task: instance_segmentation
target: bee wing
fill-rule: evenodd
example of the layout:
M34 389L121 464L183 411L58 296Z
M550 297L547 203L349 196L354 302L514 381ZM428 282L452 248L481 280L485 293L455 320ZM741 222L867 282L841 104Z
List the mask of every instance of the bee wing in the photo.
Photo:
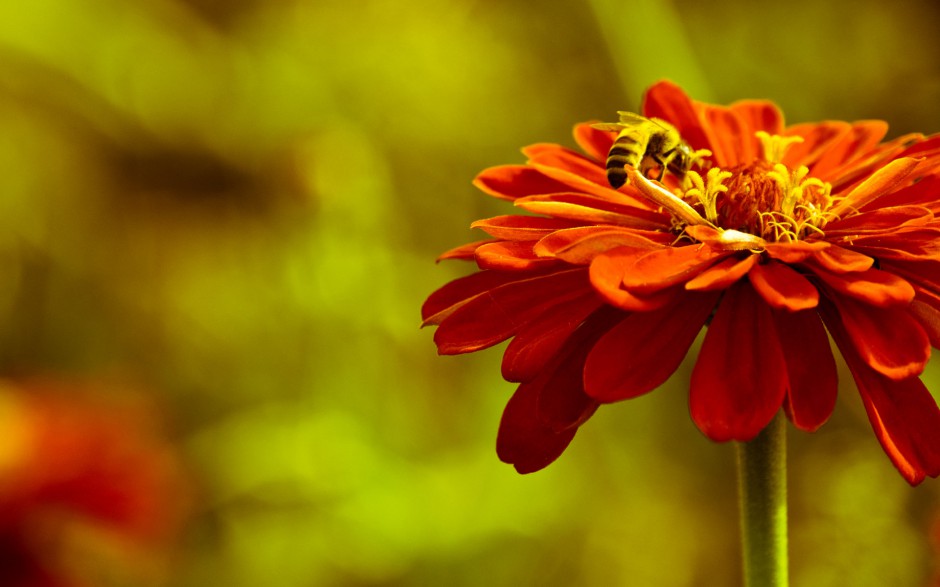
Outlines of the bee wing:
M618 111L618 115L620 116L620 122L623 124L633 126L648 123L649 119L635 113L624 111Z
M616 123L600 123L596 124L592 124L591 127L598 130L605 131L615 132L619 132L626 127L622 124Z

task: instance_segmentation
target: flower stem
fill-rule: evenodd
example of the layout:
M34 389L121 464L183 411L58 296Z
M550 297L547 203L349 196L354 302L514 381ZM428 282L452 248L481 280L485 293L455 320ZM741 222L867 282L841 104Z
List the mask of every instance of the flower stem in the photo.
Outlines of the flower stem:
M745 585L749 587L786 587L788 583L786 463L786 418L779 413L770 424L751 441L737 444L737 462Z

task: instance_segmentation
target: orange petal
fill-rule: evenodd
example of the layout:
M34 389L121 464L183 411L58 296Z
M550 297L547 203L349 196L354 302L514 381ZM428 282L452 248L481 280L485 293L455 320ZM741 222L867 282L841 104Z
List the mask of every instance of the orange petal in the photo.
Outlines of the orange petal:
M927 208L920 206L897 206L895 207L879 208L830 222L825 227L826 234L829 238L845 235L852 237L863 234L873 234L896 230L900 228L924 225L934 219L933 213Z
M588 264L598 255L619 247L628 247L640 249L649 249L660 248L668 244L673 237L667 233L640 230L608 226L588 226L557 231L541 239L535 247L535 251L539 256L554 257L573 264Z
M830 246L830 243L823 241L796 241L792 242L784 242L768 243L765 247L767 253L770 257L789 264L798 263L807 259Z
M592 157L600 164L606 161L611 147L615 138L615 133L600 130L593 128L592 123L583 123L575 126L574 131L574 138L577 143L588 155Z
M864 181L853 189L829 211L831 215L838 217L848 216L852 212L861 209L881 197L902 186L909 177L918 163L918 159L908 158L900 158L889 163L874 173Z
M928 336L932 347L936 348L940 348L940 297L932 294L929 302L924 300L925 294L924 290L919 288L915 288L917 292L917 298L911 303L910 308L911 313L918 321Z
M862 235L857 238L853 239L853 249L861 253L869 255L883 261L887 260L910 261L940 261L940 229L934 228L923 228L919 227L874 235Z
M813 272L828 285L837 291L877 307L906 306L912 301L915 295L913 287L905 280L891 273L873 268L865 271L846 274L836 274L820 268Z
M786 364L775 329L772 313L746 281L739 281L726 292L708 329L692 374L690 388L690 409L693 420L704 434L715 441L748 441L754 438L772 419L782 406L787 387Z
M836 245L833 245L828 248L818 252L811 258L821 266L835 273L847 273L864 271L872 267L874 260L873 258Z
M548 267L558 264L558 260L538 257L532 249L536 242L506 241L485 244L476 249L475 256L478 266L482 269L492 270L519 271Z
M811 168L830 147L851 131L851 127L847 122L837 121L826 121L818 123L806 123L794 125L785 129L783 136L799 136L803 138L803 142L791 144L781 162L789 168L794 169L801 165L805 165Z
M515 205L531 212L569 220L597 224L613 224L649 230L663 229L668 226L668 218L666 214L613 202L585 194L575 193L560 193L556 194L532 196L516 199Z
M742 259L730 257L706 269L693 279L685 283L685 289L700 291L713 291L727 288L748 273L760 257L755 254L751 254Z
M864 210L871 210L876 203L878 207L887 208L901 206L915 206L928 208L936 214L940 208L940 200L937 196L940 191L940 176L933 175L922 179L916 183L901 188L881 197L877 201L862 208Z
M842 170L845 163L863 158L876 147L888 131L888 123L878 120L853 122L848 131L841 135L830 144L813 167L813 176L821 178L828 178L837 170Z
M470 228L478 228L499 239L513 241L525 241L538 240L555 231L572 228L581 224L577 222L563 219L516 215L504 215L473 222Z
M793 312L816 307L819 300L819 294L815 286L802 275L789 267L779 262L772 261L767 263L755 265L748 274L750 280L754 288L769 305L774 308L787 310Z
M603 336L588 355L584 370L585 392L600 402L611 402L631 398L649 392L663 383L678 367L718 300L718 294L686 294L675 302L656 311L632 313Z
M667 121L674 125L682 137L693 149L712 148L703 129L703 123L693 102L678 85L668 81L660 81L649 88L644 96L642 110L644 116L659 118Z
M794 312L774 312L774 321L776 330L786 362L787 378L789 383L786 404L788 416L797 428L809 432L815 431L829 418L835 405L838 386L837 370L825 329L817 313L811 310Z
M487 194L501 199L510 200L526 196L562 192L571 190L569 185L548 177L539 171L530 167L522 165L506 165L487 168L474 179L473 184Z
M783 131L783 115L779 108L772 102L761 100L741 100L730 105L731 110L735 112L739 118L747 124L749 134L752 138L755 153L761 153L759 139L754 135L758 131L764 131L771 135L780 135Z
M710 266L731 254L726 251L716 251L710 247L699 244L694 244L686 246L666 248L652 251L638 257L623 277L623 286L632 292L647 293L655 292L691 279Z
M876 308L844 296L831 296L850 343L867 365L890 379L900 380L919 375L923 371L930 354L930 342L924 330L906 308Z
M754 141L754 135L746 123L740 119L735 111L729 108L714 106L706 106L703 110L704 117L708 124L704 127L711 146L713 161L720 167L729 167L751 162L756 156Z
M673 299L678 292L672 288L649 295L636 294L625 290L623 286L624 275L632 268L636 257L646 253L647 249L637 249L622 247L597 256L590 264L589 273L591 283L598 292L613 306L629 311L649 311L663 306Z
M446 251L437 257L436 262L447 260L474 260L476 251L479 247L489 243L498 242L497 240L491 239L486 239L465 244Z
M609 187L605 165L598 161L590 159L580 154L557 145L534 145L523 149L523 153L529 158L529 163L563 170L590 181L597 185Z

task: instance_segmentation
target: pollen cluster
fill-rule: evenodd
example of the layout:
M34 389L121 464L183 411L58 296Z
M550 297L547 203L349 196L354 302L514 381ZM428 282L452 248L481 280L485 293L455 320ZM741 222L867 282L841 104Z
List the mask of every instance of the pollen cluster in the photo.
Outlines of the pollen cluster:
M717 229L749 234L769 242L791 242L801 240L815 233L821 235L826 224L832 217L830 210L834 202L830 184L808 176L809 170L805 165L792 169L780 162L789 147L803 139L796 137L785 137L759 132L758 136L764 148L763 158L725 170L717 167L710 168L704 178L697 171L688 171L686 189L677 191L677 196L700 212L708 223Z

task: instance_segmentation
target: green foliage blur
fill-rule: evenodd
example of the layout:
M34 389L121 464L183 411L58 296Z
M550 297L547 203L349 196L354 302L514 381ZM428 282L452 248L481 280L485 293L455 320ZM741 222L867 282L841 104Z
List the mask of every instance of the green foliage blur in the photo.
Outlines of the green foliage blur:
M146 384L164 408L199 488L198 506L167 584L174 586L667 586L736 585L740 582L733 446L710 443L692 426L685 401L689 362L662 390L600 411L557 464L524 478L497 460L493 446L500 413L513 388L499 378L500 349L463 357L436 357L431 331L418 329L420 304L430 291L469 270L459 263L433 264L437 253L476 238L467 226L475 219L509 212L473 189L469 181L485 166L521 162L520 146L546 141L568 144L573 123L636 108L646 85L670 77L699 99L727 102L750 97L776 100L792 122L829 119L888 119L892 134L940 131L940 55L935 49L940 13L933 2L908 0L868 4L795 0L762 8L751 2L459 0L36 0L0 3L0 374L128 375ZM940 566L940 553L927 536L940 508L937 480L912 490L895 471L875 440L846 370L834 418L816 434L790 433L791 581L799 587L924 585ZM927 384L940 391L940 378L933 366Z

